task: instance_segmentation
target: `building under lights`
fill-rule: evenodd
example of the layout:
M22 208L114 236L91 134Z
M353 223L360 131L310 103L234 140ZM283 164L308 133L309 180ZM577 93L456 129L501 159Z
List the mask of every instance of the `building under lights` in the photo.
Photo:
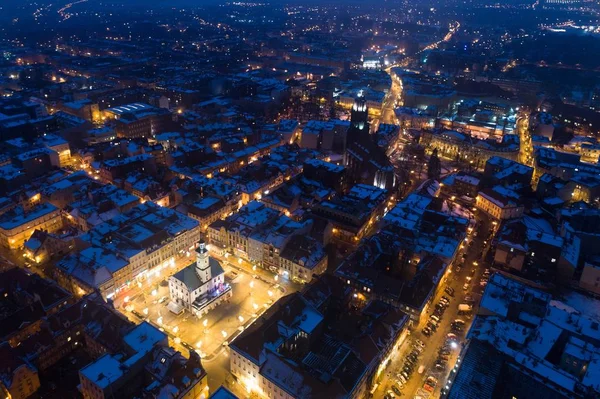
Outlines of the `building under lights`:
M169 278L169 290L171 301L169 307L173 312L178 313L185 309L200 317L232 296L231 286L225 283L224 278L225 273L219 261L209 256L205 242L201 241L196 251L196 261Z
M381 377L383 368L405 338L407 316L395 307L378 300L366 301L364 297L334 277L324 275L311 283L303 292L288 295L280 299L231 343L230 369L233 375L249 392L263 398L365 398L370 388Z
M104 257L109 256L119 260L124 266L116 270L114 263L108 264L110 275L102 274L103 278L112 279L114 283L105 287L104 296L111 297L132 284L145 281L160 276L162 270L174 266L176 259L184 256L195 249L200 233L199 223L195 220L168 208L161 207L148 201L133 208L95 227L79 238L81 245L101 249L98 254L90 254L92 262L86 265L79 262L73 270L70 266L64 270L71 276L74 269L88 268L96 273L97 268L104 264ZM91 279L87 282L97 284L99 280Z
M356 183L360 183L372 185L384 189L391 190L397 185L397 181L394 169L389 160L384 149L378 146L376 140L377 135L371 135L368 119L368 109L365 97L359 96L356 99L352 107L351 114L351 125L347 134L347 142L344 154L344 163L350 180Z
M553 299L552 295L526 283L500 274L495 274L490 280L482 297L479 311L467 336L467 341L443 390L442 397L453 399L520 398L546 399L573 398L600 398L600 321L597 317L598 300L584 300L568 296L564 301Z

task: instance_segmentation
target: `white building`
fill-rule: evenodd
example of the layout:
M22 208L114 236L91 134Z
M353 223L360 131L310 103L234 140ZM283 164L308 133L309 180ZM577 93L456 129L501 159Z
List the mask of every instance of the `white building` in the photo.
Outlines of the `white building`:
M205 242L201 241L196 252L196 262L183 269L169 278L169 287L171 302L168 309L178 314L182 309L186 309L199 317L200 317L232 295L231 287L224 280L224 271L219 261L211 257L209 257Z

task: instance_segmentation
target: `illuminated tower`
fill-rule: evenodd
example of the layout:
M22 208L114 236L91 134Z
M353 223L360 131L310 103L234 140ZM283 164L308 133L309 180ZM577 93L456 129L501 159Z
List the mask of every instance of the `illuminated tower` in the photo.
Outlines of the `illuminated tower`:
M196 251L196 272L200 280L204 283L208 282L212 278L211 271L209 263L209 256L205 241L201 240L198 248Z
M368 114L368 108L366 103L366 99L362 95L362 91L356 99L352 107L351 114L351 127L348 135L353 135L355 136L369 133Z

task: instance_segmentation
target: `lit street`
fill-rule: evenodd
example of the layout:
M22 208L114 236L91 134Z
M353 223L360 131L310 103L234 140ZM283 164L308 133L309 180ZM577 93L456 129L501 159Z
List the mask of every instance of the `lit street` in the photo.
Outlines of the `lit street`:
M493 226L487 216L480 212L476 214L477 226L468 237L464 248L457 256L456 264L452 265L451 270L441 283L437 294L430 303L419 325L411 327L411 333L392 360L377 390L381 396L390 389L392 384L399 380L397 376L404 366L407 355L414 351L415 340L420 338L425 344L425 348L419 357L412 375L402 389L403 396L411 397L419 392L428 376L433 376L438 380L438 384L432 397L439 397L446 381L451 379L451 370L460 351L460 342L470 327L472 320L472 316L476 311L476 305L479 301L483 288L479 283L485 269L491 267L483 261L481 254L486 251L490 244L489 239L490 230ZM443 368L436 368L439 351L447 340L447 334L452 332L450 328L452 322L457 319L465 320L465 325L461 332L454 332L458 337L457 346L453 348ZM436 331L429 337L425 336L422 332L439 301L442 296L449 297L450 305L446 308ZM466 302L466 297L475 306L470 314L458 315L458 305ZM445 290L448 286L454 290L454 296L450 296ZM420 366L424 366L424 371L420 375L417 370ZM463 285L468 281L468 290L463 290ZM463 262L463 254L467 255ZM456 272L459 265L461 270Z

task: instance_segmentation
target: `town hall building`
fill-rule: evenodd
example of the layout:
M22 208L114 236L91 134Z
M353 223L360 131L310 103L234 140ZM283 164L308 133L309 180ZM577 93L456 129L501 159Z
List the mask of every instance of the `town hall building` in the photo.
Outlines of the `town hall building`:
M187 310L198 317L201 317L219 304L228 299L232 296L231 286L224 281L224 271L219 261L209 256L206 244L202 239L196 251L196 262L183 269L169 278L169 289L171 301L169 305L169 309L176 313Z

